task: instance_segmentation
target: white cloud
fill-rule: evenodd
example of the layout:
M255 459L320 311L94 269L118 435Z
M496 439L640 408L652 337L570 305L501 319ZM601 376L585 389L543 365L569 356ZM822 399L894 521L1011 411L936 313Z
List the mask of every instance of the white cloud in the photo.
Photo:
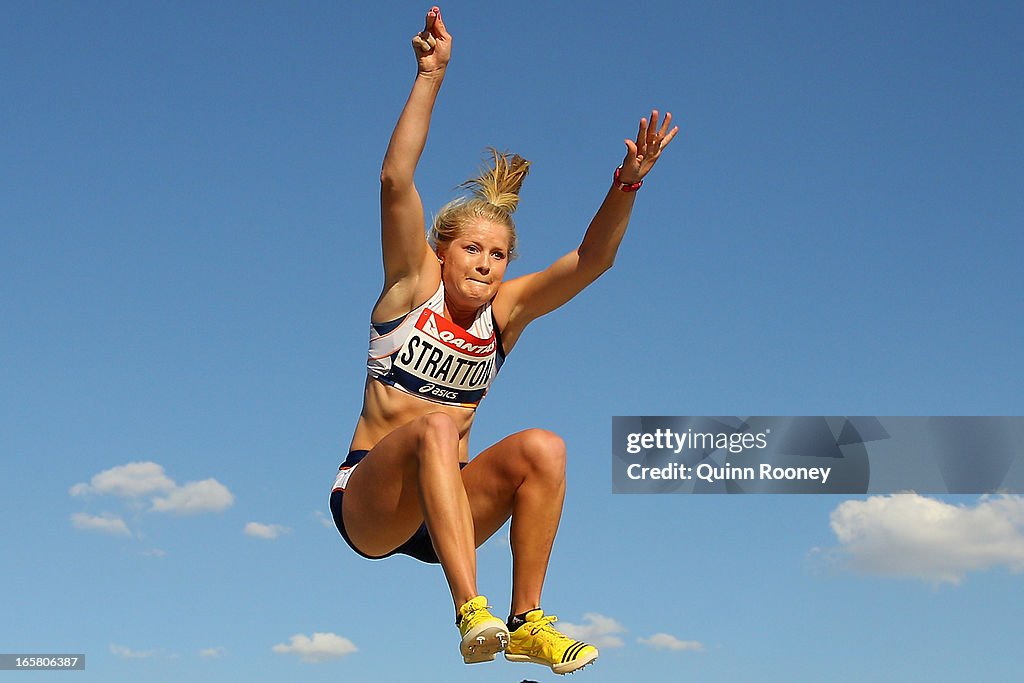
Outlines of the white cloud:
M677 651L702 651L704 648L703 644L697 641L687 641L681 640L667 633L657 633L647 638L638 638L638 642L647 645L656 649L667 649Z
M278 644L272 647L273 652L280 654L297 654L303 662L316 663L344 657L357 651L356 647L350 640L333 633L313 633L312 637L298 634L292 636L289 644Z
M178 486L174 480L167 476L162 466L153 462L134 462L104 470L92 477L89 483L80 483L71 487L69 492L72 496L99 495L107 494L130 499L150 497L150 511L174 513L178 515L187 515L208 512L220 512L233 505L234 497L224 485L212 478ZM87 516L82 518L81 524L88 524ZM90 518L96 527L95 518ZM125 525L124 531L119 533L128 533Z
M134 462L117 466L94 475L88 484L82 482L70 488L70 495L79 496L91 494L106 494L124 497L137 497L172 490L175 486L174 481L167 477L162 466L152 462Z
M223 647L213 647L204 649L199 652L200 657L205 658L218 658L226 654L226 649Z
M626 632L625 628L614 619L595 613L585 613L584 618L585 624L579 625L566 622L559 622L557 628L572 638L585 641L594 645L599 648L615 648L624 646L623 640L615 634Z
M292 530L282 525L270 525L253 522L245 524L244 531L245 534L253 537L270 540L275 539L284 533L288 533Z
M336 530L335 522L321 511L316 511L315 515L318 521L325 527L334 530Z
M130 659L137 659L153 657L160 652L157 650L137 651L129 648L114 644L110 644L110 649L113 654L119 657Z
M974 507L955 505L915 494L897 494L888 496L874 496L862 501L845 501L830 514L830 524L841 546L831 554L853 570L867 574L915 578L936 583L959 584L968 572L1003 566L1014 572L1024 572L1024 496L983 496Z
M104 513L101 515L92 515L80 512L72 514L71 520L74 527L79 529L113 535L131 536L131 533L123 519L116 515L109 513Z
M159 512L170 512L180 515L188 515L209 512L220 512L231 506L234 501L234 497L226 487L213 478L197 482L191 482L181 487L174 488L166 496L153 498L151 510Z

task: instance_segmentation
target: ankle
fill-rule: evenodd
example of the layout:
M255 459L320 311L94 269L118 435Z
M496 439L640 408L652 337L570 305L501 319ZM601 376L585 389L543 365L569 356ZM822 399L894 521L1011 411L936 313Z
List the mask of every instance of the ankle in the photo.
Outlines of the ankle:
M527 614L532 611L539 609L539 607L535 607L518 614L511 614L508 618L506 624L510 632L516 630L527 622Z

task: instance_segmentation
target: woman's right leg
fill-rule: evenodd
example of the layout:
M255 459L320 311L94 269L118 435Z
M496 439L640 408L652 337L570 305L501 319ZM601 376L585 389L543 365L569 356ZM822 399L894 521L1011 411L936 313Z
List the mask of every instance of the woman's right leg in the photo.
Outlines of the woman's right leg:
M477 595L475 542L473 520L459 466L459 435L454 420L442 413L432 413L416 419L391 433L371 449L352 474L345 491L343 509L346 530L355 546L364 553L374 556L385 555L406 542L425 520L451 591L456 610Z

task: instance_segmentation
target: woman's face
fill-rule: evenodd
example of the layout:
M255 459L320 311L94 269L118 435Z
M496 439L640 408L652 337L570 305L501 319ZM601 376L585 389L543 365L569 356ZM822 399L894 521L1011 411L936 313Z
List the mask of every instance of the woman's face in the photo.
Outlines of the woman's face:
M484 219L476 219L464 227L451 242L439 246L438 255L442 262L442 276L447 294L469 306L480 307L493 299L504 276L508 261L510 237L508 226Z

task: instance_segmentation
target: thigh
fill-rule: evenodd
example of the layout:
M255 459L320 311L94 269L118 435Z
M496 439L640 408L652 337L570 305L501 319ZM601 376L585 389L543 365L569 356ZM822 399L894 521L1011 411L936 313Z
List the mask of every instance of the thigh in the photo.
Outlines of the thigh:
M423 522L423 518L418 490L415 457L419 442L419 433L411 424L395 430L372 448L354 470L347 484L342 504L342 512L345 526L352 543L363 553L374 556L385 555L409 540Z
M478 547L500 529L512 514L516 491L530 475L545 469L549 479L560 480L564 492L564 444L556 434L538 429L529 429L509 436L483 451L469 462L463 471L462 475L472 511L475 528L476 543Z

